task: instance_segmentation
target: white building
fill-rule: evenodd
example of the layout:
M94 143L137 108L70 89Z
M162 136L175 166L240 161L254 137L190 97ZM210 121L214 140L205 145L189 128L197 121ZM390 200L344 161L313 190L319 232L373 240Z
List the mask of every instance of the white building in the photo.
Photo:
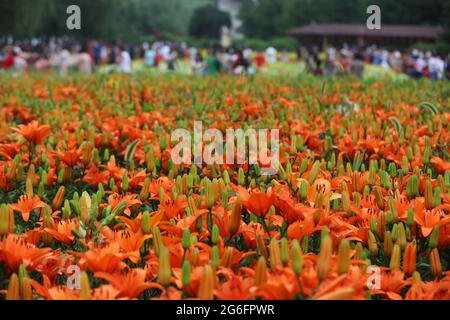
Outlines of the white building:
M241 32L239 32L239 28L242 26L242 22L239 18L239 12L242 4L240 0L219 0L217 1L218 7L219 9L230 14L231 19L232 23L231 29L232 35L235 38L242 38L243 36Z

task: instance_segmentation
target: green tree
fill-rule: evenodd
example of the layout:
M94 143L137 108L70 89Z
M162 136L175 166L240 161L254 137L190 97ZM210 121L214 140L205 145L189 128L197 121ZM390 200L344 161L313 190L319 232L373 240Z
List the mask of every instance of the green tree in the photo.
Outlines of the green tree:
M190 22L189 27L189 34L194 37L215 38L219 38L221 29L224 25L225 26L231 27L231 19L229 14L225 12L219 10L214 4L208 4L195 10Z

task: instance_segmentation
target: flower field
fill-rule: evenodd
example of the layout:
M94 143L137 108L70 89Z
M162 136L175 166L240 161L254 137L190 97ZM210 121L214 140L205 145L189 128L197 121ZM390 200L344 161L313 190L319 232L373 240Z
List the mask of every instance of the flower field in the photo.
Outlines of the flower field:
M334 79L326 80L307 76L297 79L262 75L245 78L227 76L198 78L180 75L138 76L133 78L111 75L62 79L45 75L29 75L22 78L2 77L0 89L0 299L99 300L130 299L212 299L229 300L252 299L320 299L450 299L450 115L448 82ZM278 172L271 176L263 175L258 164L230 164L176 165L170 157L175 143L170 136L178 127L193 130L194 121L202 121L204 127L225 131L230 128L279 129L280 141Z

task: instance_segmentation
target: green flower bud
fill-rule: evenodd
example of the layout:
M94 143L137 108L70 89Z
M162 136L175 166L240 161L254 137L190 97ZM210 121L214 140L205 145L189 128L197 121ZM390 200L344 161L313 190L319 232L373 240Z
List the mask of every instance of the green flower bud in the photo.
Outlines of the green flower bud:
M182 246L184 250L190 249L189 248L191 244L191 238L190 231L189 229L185 229L183 232L182 242Z
M151 230L150 221L150 213L147 211L145 211L142 216L141 224L143 233L147 235L148 233L149 235Z
M217 268L220 264L220 258L219 251L217 246L213 246L212 248L211 257L211 266L215 267Z
M185 287L189 286L191 283L191 265L188 261L184 261L183 265L182 266L182 285Z
M436 226L433 230L431 235L429 243L429 247L432 249L437 248L439 240L440 227L438 226Z
M296 239L292 241L292 267L294 272L297 276L297 278L300 274L302 270L303 266L303 253L301 248L297 240Z
M219 241L219 229L217 225L215 223L212 227L211 237L211 241L213 245L216 245Z

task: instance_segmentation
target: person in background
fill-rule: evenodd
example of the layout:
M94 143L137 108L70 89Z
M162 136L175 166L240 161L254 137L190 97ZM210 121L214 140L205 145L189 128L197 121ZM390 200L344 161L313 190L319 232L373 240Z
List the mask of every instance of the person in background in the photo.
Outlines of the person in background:
M213 49L211 49L208 54L206 58L206 62L208 75L215 75L219 73L220 69L220 65L219 61L217 57L216 51Z
M450 80L450 53L449 53L446 60L445 73L446 78L449 80Z
M256 67L258 70L264 67L266 60L265 62L265 58L262 52L260 51L259 51L256 56L255 61Z
M89 55L87 46L83 45L78 56L78 71L83 74L88 75L92 74L92 66L93 60L92 62L92 57Z
M245 58L242 51L241 50L237 50L233 65L233 73L237 75L240 75L247 74L249 66L249 63Z
M192 63L192 69L194 74L201 75L205 75L207 70L206 69L206 65L205 65L203 57L200 51L198 51L196 55L195 59Z
M6 70L10 69L14 67L15 56L14 51L12 47L9 46L5 48L6 55L2 62L1 67Z
M177 63L178 57L178 52L175 50L171 50L171 53L170 53L168 58L166 62L167 62L167 65L168 71L175 71L176 61Z
M277 51L274 47L270 47L266 49L266 62L269 64L273 64L277 62Z
M359 50L355 53L350 65L350 72L360 79L362 79L364 74L364 59L363 52L360 50Z
M71 61L71 54L69 50L69 45L65 44L62 49L58 56L58 67L59 65L61 75L67 75L68 72L70 67Z
M155 66L155 61L156 53L153 46L148 46L145 51L144 58L144 66L148 68L151 68Z
M428 67L429 75L430 79L435 80L440 80L444 78L445 65L444 61L435 53L431 55L431 56L428 60Z
M130 74L132 70L132 62L131 57L125 46L126 45L121 44L119 47L120 51L119 60L119 69L120 73L126 74Z
M38 57L38 58L34 64L34 68L39 71L41 71L48 70L50 67L50 63L48 57L44 54L46 53L40 53Z
M413 68L411 76L414 78L421 78L423 75L424 70L426 66L426 63L424 59L423 58L423 54L420 52L418 52L417 56L414 56L413 54L413 60L414 60L413 64Z

